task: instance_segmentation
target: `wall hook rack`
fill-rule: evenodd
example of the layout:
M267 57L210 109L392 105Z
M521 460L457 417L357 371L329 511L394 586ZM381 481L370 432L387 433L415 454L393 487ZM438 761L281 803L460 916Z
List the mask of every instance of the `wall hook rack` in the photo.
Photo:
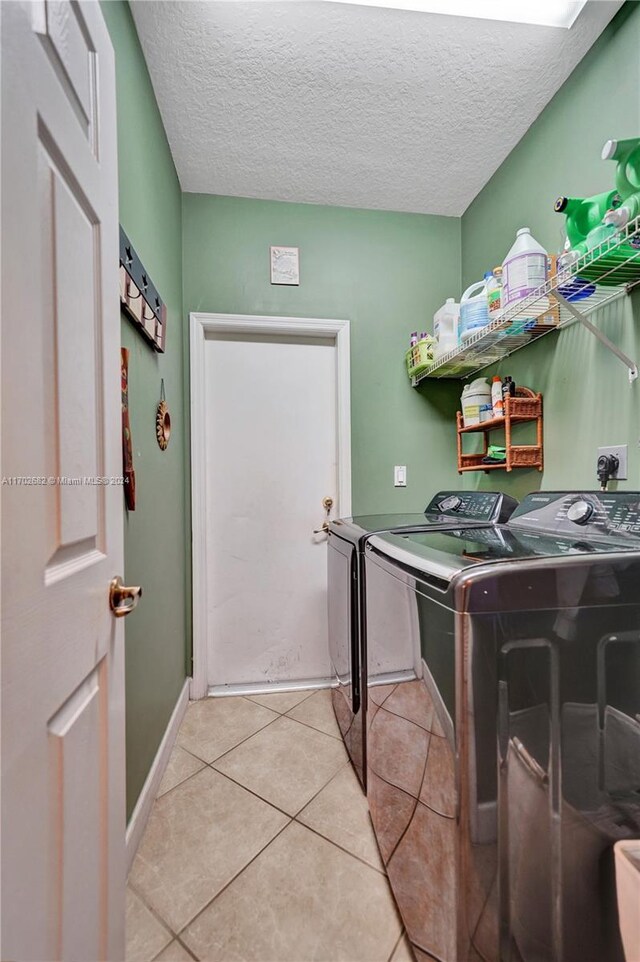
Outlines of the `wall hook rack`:
M122 227L120 227L120 294L121 306L127 317L157 352L164 353L166 338L166 307Z

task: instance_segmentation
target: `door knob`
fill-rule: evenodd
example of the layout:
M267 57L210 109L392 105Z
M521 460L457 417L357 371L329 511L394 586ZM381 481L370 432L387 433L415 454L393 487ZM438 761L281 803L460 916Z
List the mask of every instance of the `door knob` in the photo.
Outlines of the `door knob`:
M142 587L138 586L127 586L123 585L121 577L117 576L111 580L109 591L109 605L115 617L123 617L130 613L137 605L138 601L142 594Z
M334 502L332 497L326 495L322 500L322 505L326 513L326 517L320 528L312 530L314 534L323 533L327 533L329 530L329 516Z

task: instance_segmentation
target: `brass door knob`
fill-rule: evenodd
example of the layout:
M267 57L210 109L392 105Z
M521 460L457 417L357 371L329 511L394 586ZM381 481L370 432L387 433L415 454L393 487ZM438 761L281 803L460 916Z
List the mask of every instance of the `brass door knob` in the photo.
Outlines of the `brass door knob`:
M123 617L129 614L137 605L138 601L142 594L142 586L127 586L123 585L122 578L117 576L111 580L109 591L109 605L115 617Z
M333 498L329 496L325 496L322 500L322 505L326 513L326 517L320 528L313 530L313 534L326 533L329 531L329 516L334 503Z

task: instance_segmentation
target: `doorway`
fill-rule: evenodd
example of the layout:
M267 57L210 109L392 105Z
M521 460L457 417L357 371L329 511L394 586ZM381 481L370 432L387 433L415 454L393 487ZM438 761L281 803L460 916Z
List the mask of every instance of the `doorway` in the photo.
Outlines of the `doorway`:
M330 672L327 638L327 574L325 520L351 513L349 341L349 321L191 314L191 372L194 640L193 697L329 684Z

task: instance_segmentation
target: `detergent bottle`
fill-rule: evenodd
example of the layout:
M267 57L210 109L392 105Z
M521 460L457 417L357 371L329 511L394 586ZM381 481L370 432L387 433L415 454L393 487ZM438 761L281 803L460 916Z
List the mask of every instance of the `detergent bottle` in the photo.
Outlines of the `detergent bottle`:
M475 334L489 323L488 305L486 283L486 274L484 279L469 286L461 297L460 306L460 320L459 324L460 338L463 340Z
M438 357L458 348L458 333L460 305L455 302L454 298L448 298L445 304L434 314L434 336L436 340L435 356Z
M560 257L560 267L569 266L594 247L601 243L614 231L615 227L603 225L603 220L608 210L619 207L621 200L618 191L612 190L586 198L559 197L554 204L554 210L559 213L564 213L566 217L566 229L568 248Z
M488 310L490 319L494 320L500 317L502 312L502 299L503 295L502 288L502 267L497 265L487 278L486 273L484 277L488 279L486 287L487 291Z
M505 307L531 294L538 288L545 283L547 268L547 252L532 236L529 227L522 227L517 232L516 239L505 259L502 266L503 298Z
M486 377L480 377L465 385L461 397L461 404L464 427L474 426L491 419L493 415L492 407L491 388L488 383Z
M604 218L605 223L617 227L622 227L640 215L640 138L633 138L625 140L609 140L604 146L602 152L602 160L617 160L615 182L622 201L621 206L607 211Z

